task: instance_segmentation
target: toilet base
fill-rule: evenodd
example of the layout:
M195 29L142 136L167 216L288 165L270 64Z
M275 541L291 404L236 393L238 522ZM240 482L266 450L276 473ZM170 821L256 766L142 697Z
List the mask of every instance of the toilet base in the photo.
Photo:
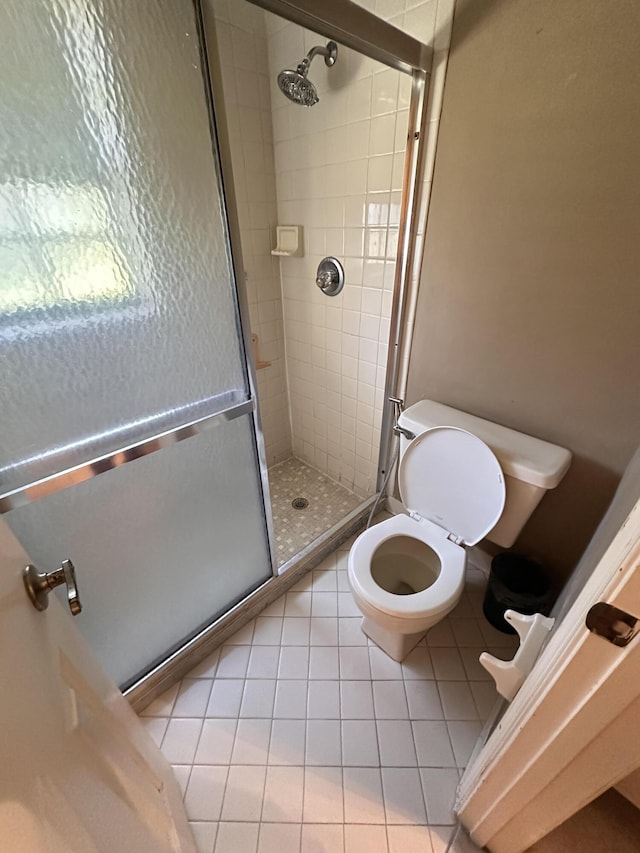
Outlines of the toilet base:
M377 623L363 616L361 624L361 630L380 648L390 657L400 663L420 641L425 636L426 630L412 634L402 634L390 631L384 628Z

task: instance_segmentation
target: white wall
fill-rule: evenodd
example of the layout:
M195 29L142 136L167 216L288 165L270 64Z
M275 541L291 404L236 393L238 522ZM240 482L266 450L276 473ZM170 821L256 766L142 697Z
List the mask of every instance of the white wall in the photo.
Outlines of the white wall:
M270 255L272 235L277 219L269 76L264 12L242 0L213 0L226 114L229 130L235 191L238 203L242 249L252 332L259 336L259 358L272 364L257 371L258 389L268 466L291 456L291 437L286 379L279 263Z
M321 57L315 58L309 75L317 87L321 101L310 109L288 102L276 87L278 71L295 66L314 44L326 44L326 39L266 13L279 220L283 224L301 224L305 230L305 257L280 260L294 454L363 496L375 490L402 182L411 78L340 46L336 66L327 69ZM399 1L362 4L424 41L433 42L438 9L445 23L439 25L440 67L436 89L443 85L453 3ZM345 265L346 283L343 293L328 299L315 285L316 266L325 255L336 255ZM437 120L441 98L434 98L432 118ZM428 134L434 148L436 134Z

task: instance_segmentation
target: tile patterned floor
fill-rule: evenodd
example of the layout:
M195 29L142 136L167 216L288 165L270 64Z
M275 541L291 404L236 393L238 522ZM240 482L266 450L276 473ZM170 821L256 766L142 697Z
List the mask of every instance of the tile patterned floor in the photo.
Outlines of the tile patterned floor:
M278 567L282 565L316 538L335 524L361 503L362 499L296 458L293 457L269 469L269 481ZM292 501L298 497L305 497L309 502L309 506L301 511L292 508Z
M505 658L512 656L513 638L495 631L481 615L483 576L471 570L460 605L400 665L386 656L360 632L360 617L347 588L347 543L142 713L144 723L172 765L185 794L186 807L201 853L433 853L446 853L455 830L451 807L455 788L482 726L496 699L495 689L476 659L483 648Z

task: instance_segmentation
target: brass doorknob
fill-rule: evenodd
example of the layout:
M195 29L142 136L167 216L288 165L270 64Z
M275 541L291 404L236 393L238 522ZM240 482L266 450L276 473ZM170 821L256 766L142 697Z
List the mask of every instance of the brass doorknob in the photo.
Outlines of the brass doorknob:
M49 573L41 572L33 565L26 566L23 572L23 579L27 593L32 603L37 610L42 611L46 610L49 602L48 594L56 587L66 583L67 589L67 599L72 615L78 615L82 609L77 586L74 566L70 560L64 560L59 568Z

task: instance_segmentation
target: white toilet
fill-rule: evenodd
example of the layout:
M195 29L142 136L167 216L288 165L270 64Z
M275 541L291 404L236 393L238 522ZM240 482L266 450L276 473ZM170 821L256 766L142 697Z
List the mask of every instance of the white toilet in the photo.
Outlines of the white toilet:
M474 545L485 537L504 547L510 547L546 491L557 486L568 469L572 457L568 450L426 399L408 408L399 418L399 426L416 437L411 440L402 435L398 481L400 493L406 512L367 529L357 538L349 553L348 576L354 599L363 616L362 630L392 658L400 662L432 626L441 620L457 605L463 590L467 545Z

